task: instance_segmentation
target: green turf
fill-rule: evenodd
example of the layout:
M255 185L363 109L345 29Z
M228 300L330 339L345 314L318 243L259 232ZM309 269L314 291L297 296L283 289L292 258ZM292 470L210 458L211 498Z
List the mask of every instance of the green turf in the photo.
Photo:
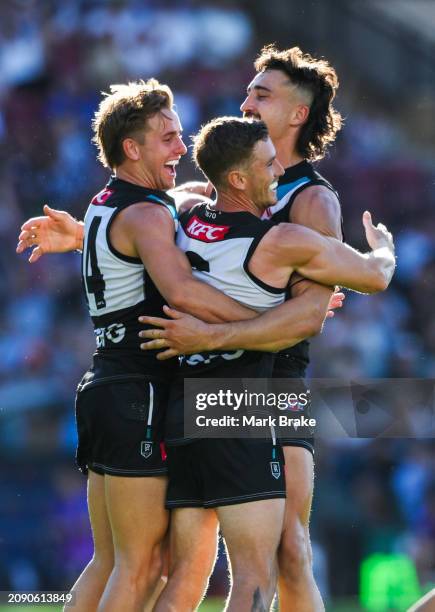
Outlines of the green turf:
M0 605L0 612L60 612L62 609L62 607L56 606L48 606L30 605L26 606L4 605ZM224 604L223 600L217 599L211 599L208 601L203 603L200 607L200 612L221 612ZM71 608L71 612L73 612L73 608Z

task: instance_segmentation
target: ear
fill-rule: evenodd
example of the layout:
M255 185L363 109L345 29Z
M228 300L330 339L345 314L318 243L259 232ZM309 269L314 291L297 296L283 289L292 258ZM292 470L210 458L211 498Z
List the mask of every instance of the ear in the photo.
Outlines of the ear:
M122 143L123 150L126 157L130 160L134 161L138 161L141 157L139 145L137 141L132 138L125 138Z
M295 127L303 125L307 121L310 111L310 107L305 104L298 104L295 108L292 114L291 119L291 125Z
M246 174L239 170L231 170L227 176L227 181L230 186L235 189L244 191L247 187L247 179Z

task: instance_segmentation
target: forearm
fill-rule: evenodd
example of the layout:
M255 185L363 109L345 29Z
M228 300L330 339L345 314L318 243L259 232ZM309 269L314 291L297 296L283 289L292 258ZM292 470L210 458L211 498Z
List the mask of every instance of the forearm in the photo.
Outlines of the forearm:
M182 282L178 283L178 289L174 290L171 295L167 297L170 305L181 311L192 315L208 323L217 323L252 319L258 317L258 313L242 305L215 288L192 277L188 277Z
M331 292L327 289L320 300L313 302L312 295L304 294L290 300L279 306L267 311L256 318L248 321L241 321L225 324L209 325L207 329L207 338L205 342L204 350L234 350L239 349L269 351L276 351L291 347L305 339L314 335L320 331L321 325L326 315Z
M337 285L363 293L374 293L386 289L393 275L395 264L394 254L387 248L377 249L369 253L360 253L348 245L331 238L322 238L323 244L319 244L318 254L305 265L297 267L299 274L311 280L327 285Z

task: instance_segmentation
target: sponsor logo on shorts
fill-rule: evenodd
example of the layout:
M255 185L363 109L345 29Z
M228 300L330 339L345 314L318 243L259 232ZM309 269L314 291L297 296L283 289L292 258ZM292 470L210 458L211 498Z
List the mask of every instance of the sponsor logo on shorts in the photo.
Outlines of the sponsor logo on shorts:
M152 455L153 451L153 442L146 441L142 441L141 444L141 455L146 459L147 459Z
M231 227L227 226L223 226L204 222L195 215L189 222L185 230L188 236L206 242L213 242L222 240Z
M281 474L281 467L279 462L277 461L272 461L271 463L270 461L271 472L273 477L278 480L280 478Z

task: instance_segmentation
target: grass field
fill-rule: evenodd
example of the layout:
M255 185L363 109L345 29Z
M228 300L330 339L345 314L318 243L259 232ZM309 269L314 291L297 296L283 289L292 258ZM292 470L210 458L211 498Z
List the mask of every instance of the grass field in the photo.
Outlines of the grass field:
M38 605L18 606L14 605L0 605L0 612L61 612L62 607L56 606L43 606ZM200 612L221 612L223 607L223 600L217 600L215 601L206 602L200 606ZM73 612L73 608L71 608L72 612Z

